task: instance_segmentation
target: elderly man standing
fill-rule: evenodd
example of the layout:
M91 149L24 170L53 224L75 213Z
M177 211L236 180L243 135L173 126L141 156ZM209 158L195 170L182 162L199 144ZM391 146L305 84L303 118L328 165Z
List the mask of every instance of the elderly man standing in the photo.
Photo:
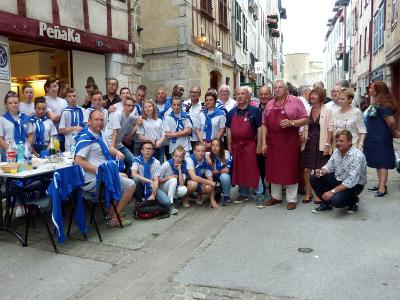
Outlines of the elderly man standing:
M193 129L192 127L193 132L196 132L196 128L200 128L200 114L202 110L202 105L200 101L201 91L200 87L196 86L193 86L190 90L189 95L189 99L183 102L183 110L189 113L190 117L192 119L193 125ZM194 145L199 141L197 135L193 133L190 139L190 141L192 149L194 149Z
M233 168L232 183L239 186L239 199L234 202L237 203L248 200L249 196L249 189L256 189L259 184L259 178L260 176L257 163L257 138L261 133L261 114L258 108L249 105L250 96L247 87L238 87L236 91L237 106L232 109L229 113L226 121L228 149L231 153L233 160Z
M271 183L271 192L272 198L265 203L266 206L282 203L282 188L286 185L286 197L288 202L287 209L292 210L296 208L298 183L298 173L300 157L299 136L299 128L308 123L308 116L303 104L299 98L288 94L288 90L287 86L283 80L280 79L275 81L274 86L275 98L268 103L263 115L262 136L262 147L266 157L266 181Z
M224 106L224 107L228 113L237 105L236 101L230 97L230 88L228 85L224 84L222 84L219 89L219 94L220 98L218 100L218 106Z

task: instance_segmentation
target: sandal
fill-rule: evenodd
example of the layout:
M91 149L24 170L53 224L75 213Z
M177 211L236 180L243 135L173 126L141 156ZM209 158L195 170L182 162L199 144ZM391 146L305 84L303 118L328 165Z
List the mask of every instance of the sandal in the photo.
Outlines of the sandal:
M117 218L112 218L107 224L110 228L120 227L120 224ZM132 223L132 221L128 219L122 218L121 216L121 222L124 228L125 227L130 226Z
M316 198L314 201L314 204L322 204L322 200L317 197Z
M303 199L302 202L304 203L308 203L312 201L313 199L313 195L310 195L312 196L308 199Z

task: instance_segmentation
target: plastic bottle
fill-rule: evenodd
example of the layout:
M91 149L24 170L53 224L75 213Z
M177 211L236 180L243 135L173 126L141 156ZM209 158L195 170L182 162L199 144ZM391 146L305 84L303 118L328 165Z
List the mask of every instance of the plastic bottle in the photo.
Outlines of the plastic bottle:
M56 152L54 145L54 140L53 136L50 140L49 151L49 159L51 163L55 162L55 158Z
M76 146L76 134L73 134L70 144L70 157L73 158L74 158L75 154Z
M8 140L6 141L9 146L6 152L7 163L15 163L17 158L17 147L14 140Z
M25 143L24 155L25 163L25 170L31 170L33 169L32 156L32 151L31 147L29 143Z
M24 156L25 152L25 147L23 143L21 142L19 142L18 147L17 157L17 161L19 164L19 166L18 171L20 172L25 170L25 160Z

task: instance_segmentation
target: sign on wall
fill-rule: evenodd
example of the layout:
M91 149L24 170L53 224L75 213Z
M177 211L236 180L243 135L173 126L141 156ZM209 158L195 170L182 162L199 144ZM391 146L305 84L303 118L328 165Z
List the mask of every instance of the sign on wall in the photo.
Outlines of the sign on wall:
M254 69L256 74L262 74L263 72L263 62L255 62Z
M10 61L8 45L1 43L0 44L0 81L9 83L10 79L10 67L9 69Z

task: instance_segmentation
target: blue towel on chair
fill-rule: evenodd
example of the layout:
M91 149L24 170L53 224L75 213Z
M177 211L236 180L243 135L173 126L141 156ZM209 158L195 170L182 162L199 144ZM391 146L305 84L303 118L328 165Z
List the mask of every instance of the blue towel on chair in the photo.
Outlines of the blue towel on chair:
M78 165L74 165L69 167L63 168L56 171L53 176L52 181L47 189L47 193L50 197L52 201L52 220L55 226L58 240L62 244L65 240L64 228L62 214L62 202L66 201L70 195L72 191L77 190L75 221L81 233L86 235L87 229L84 204L82 196L81 189L84 183L84 173L82 168Z
M98 168L96 178L96 184L97 188L103 182L105 186L105 193L106 207L109 208L112 200L118 202L122 196L121 181L120 183L119 173L118 162L114 161L108 161L101 164ZM100 178L99 174L103 175Z

